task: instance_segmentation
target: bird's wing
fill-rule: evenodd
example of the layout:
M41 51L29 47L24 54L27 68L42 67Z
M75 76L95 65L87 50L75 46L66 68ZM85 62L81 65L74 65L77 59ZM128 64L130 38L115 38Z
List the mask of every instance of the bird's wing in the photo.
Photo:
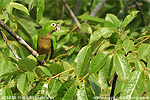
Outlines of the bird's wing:
M33 40L33 49L37 51L37 43L38 35L34 35Z
M55 36L52 35L52 41L53 45L52 43L53 47L53 51L54 49L55 51L57 44Z

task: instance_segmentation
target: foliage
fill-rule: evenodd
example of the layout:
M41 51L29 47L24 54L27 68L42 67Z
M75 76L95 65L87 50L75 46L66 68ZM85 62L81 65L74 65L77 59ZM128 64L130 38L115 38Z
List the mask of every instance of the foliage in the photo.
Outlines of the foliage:
M55 51L51 60L47 61L45 66L40 65L37 60L43 59L43 55L36 59L21 45L3 29L2 30L5 34L9 43L13 48L14 51L23 59L17 60L0 36L0 99L8 100L7 96L19 98L34 96L38 98L42 97L46 99L67 100L89 100L102 98L110 96L112 87L114 72L118 75L114 93L114 97L127 98L139 98L141 97L150 98L150 86L149 88L150 80L150 46L149 42L150 34L150 15L149 0L137 1L140 5L143 15L141 15L141 12L136 10L136 5L129 0L125 0L129 5L124 4L123 0L108 0L103 6L97 15L97 17L90 16L88 11L92 0L82 0L79 14L76 14L78 19L81 24L81 30L79 30L76 24L72 23L72 19L66 8L63 12L63 4L61 0L0 0L0 17L7 25L27 42L32 47L33 38L47 21L54 20L59 20L61 23L61 31L53 33L57 41L57 46ZM79 0L67 0L68 5L73 9L77 8L73 5ZM99 0L95 0L92 9L94 9ZM141 16L144 17L145 25L142 24ZM121 12L122 10L126 11Z

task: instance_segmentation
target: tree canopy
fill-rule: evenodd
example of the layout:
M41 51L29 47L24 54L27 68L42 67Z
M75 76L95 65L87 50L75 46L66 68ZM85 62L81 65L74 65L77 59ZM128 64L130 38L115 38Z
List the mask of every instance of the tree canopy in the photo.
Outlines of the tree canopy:
M113 100L114 98L125 99L149 99L150 97L150 44L150 1L148 0L0 0L0 78L0 99L8 100L23 99L27 98L30 99L39 99L44 100L48 99L61 100L82 100L105 99L109 99ZM56 46L51 59L44 64L39 63L45 58L45 55L39 55L37 51L34 48L34 36L38 34L45 23L53 20L59 22L61 31L52 33L55 38Z

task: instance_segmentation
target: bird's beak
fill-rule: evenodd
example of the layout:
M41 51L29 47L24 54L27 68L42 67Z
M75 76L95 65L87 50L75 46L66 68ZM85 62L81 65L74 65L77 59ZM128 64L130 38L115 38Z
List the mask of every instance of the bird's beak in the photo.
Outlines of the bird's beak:
M58 23L55 29L55 32L59 32L60 30L60 25Z

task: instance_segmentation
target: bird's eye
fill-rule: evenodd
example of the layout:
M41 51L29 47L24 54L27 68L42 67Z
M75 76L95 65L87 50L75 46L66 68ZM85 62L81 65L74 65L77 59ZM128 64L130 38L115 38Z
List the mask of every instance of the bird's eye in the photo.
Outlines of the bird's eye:
M54 23L52 23L51 26L55 27L57 25Z

